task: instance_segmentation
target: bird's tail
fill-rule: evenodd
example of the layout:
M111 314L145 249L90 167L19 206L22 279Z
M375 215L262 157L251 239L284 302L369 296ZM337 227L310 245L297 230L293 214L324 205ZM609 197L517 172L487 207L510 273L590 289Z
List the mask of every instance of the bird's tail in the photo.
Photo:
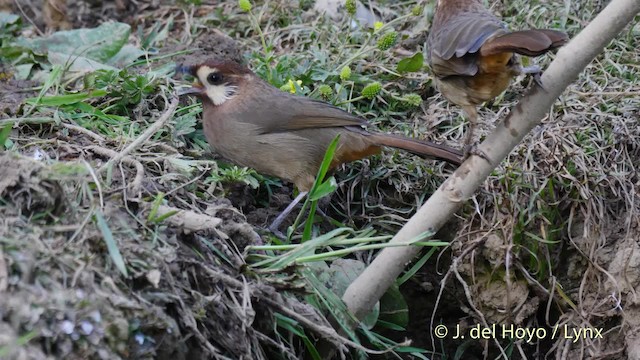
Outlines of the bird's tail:
M385 146L401 149L410 152L419 156L443 160L455 165L461 165L463 158L463 153L460 151L447 146L419 140L385 134L372 134L373 138L373 141L376 145Z
M480 55L487 56L507 52L514 52L522 55L531 56L538 56L563 45L568 41L568 37L566 33L558 31L546 29L532 29L528 30L517 31L498 36L484 43L480 49Z

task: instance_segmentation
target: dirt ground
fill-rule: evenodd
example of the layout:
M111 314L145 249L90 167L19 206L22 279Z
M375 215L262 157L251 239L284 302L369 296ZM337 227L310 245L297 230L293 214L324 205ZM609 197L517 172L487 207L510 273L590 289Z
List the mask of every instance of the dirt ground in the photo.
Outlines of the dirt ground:
M149 93L126 115L138 125L108 135L93 121L62 116L55 109L43 114L24 101L39 95L42 81L18 78L15 64L0 64L0 127L11 125L11 147L0 156L0 359L269 359L315 357L309 348L337 347L346 358L467 359L640 359L640 172L640 66L640 29L636 21L563 95L550 114L502 163L464 208L434 238L451 243L433 254L423 267L400 286L409 314L405 327L378 324L369 330L397 345L410 338L414 350L378 353L362 349L388 349L360 332L360 347L331 329L335 321L314 296L307 267L290 264L276 270L251 266L277 256L269 250L251 250L251 246L279 244L262 229L292 200L293 186L255 175L261 186L225 180L204 181L225 162L192 135L202 131L197 125L186 135L173 123L115 166L102 168L141 132L162 116L170 103L164 94ZM213 56L253 64L257 58L246 55L261 45L245 17L238 16L237 3L127 0L108 2L68 0L66 20L50 20L39 0L27 0L18 9L10 2L0 6L28 18L27 38L59 28L89 28L112 19L132 25L129 43L139 46L147 35L162 33L162 26L173 21L168 37L152 50L160 62L193 64ZM444 165L420 164L410 155L385 154L342 167L337 173L338 189L319 205L331 220L318 215L317 236L339 227L375 229L377 236L395 233L453 169ZM462 140L462 132L447 127L460 111L434 91L428 74L404 78L399 86L414 89L426 102L413 110L391 115L385 123L373 107L355 109L387 131L425 134L454 144ZM306 35L316 42L330 41L307 2L271 1L274 17L264 20L265 34L273 38L275 57L311 51L312 45L297 46ZM489 328L493 325L545 331L545 336L473 339L433 337L436 325L467 333L477 327ZM575 14L566 18L572 36L600 10L602 3L550 1L532 7L553 13L569 5ZM529 83L519 79L505 95L481 110L483 135L489 132L495 119L501 119ZM405 27L394 58L423 46L429 12ZM492 10L507 17L518 13L518 2L496 1ZM409 5L380 3L377 16L390 18ZM376 255L373 251L359 251L348 256L366 264ZM384 69L382 65L360 65L354 70ZM152 68L139 64L131 72L144 73ZM166 90L170 83L161 81L157 88ZM535 25L543 16L524 20ZM287 21L289 11L300 19ZM193 104L182 99L181 109ZM83 82L67 82L70 88Z

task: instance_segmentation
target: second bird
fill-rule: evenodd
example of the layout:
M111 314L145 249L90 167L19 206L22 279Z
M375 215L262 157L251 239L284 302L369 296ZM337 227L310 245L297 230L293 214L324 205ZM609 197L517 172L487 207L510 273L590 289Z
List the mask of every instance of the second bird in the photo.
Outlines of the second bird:
M509 86L513 77L520 74L530 73L539 74L541 69L537 67L522 68L518 55L538 56L565 44L569 37L563 32L545 29L534 29L509 32L504 24L484 7L481 0L438 0L436 10L428 39L428 59L435 78L436 86L446 99L455 104L461 106L469 118L470 124L466 139L467 146L473 143L473 131L477 121L477 106L498 96Z
M183 72L188 72L198 80L194 87L184 92L198 96L203 101L203 129L209 144L219 154L237 164L250 167L264 174L275 176L294 183L301 193L269 228L277 234L279 224L293 207L311 188L328 146L337 135L341 136L335 152L332 167L378 153L385 146L402 149L423 156L441 159L457 165L461 162L461 153L449 147L403 137L367 131L363 128L368 124L365 120L327 103L284 92L266 83L247 68L234 62L211 61L178 69Z

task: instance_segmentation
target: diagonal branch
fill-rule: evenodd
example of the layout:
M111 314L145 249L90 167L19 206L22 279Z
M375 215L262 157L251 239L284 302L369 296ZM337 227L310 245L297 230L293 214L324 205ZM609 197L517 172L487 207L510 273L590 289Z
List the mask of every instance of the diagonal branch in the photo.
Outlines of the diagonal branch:
M408 243L425 232L434 233L449 219L486 179L490 173L514 148L534 126L538 125L557 98L578 75L633 18L640 10L640 0L612 0L610 4L580 33L569 43L559 50L556 58L542 76L543 89L535 85L509 115L478 148L494 161L488 162L475 156L468 159L427 201L396 235L390 242L395 243ZM407 246L385 248L355 281L348 288L343 297L350 311L360 319L369 312L380 298L393 283L406 266L419 253L420 247Z

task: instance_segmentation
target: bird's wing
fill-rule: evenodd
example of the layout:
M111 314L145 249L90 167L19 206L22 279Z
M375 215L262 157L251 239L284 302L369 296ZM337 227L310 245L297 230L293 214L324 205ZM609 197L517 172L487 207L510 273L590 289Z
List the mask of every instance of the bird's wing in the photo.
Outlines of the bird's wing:
M506 52L515 52L522 55L533 56L538 56L563 45L568 41L568 37L566 33L554 30L546 29L528 29L504 34L493 38L482 46L479 53L484 56Z
M281 92L279 89L272 88L281 93L272 96L281 96L287 99L281 102L288 105L281 107L274 107L272 101L268 101L263 109L258 109L257 113L260 117L259 121L256 121L261 133L271 133L292 131L317 128L342 127L354 126L359 127L368 125L366 120L351 114L339 108L325 102Z
M470 54L475 54L488 39L499 34L508 32L503 23L490 13L470 11L446 18L440 23L435 21L432 27L432 32L429 37L429 49L431 65L434 72L441 77L453 75L475 75L478 70L474 57L464 56Z

